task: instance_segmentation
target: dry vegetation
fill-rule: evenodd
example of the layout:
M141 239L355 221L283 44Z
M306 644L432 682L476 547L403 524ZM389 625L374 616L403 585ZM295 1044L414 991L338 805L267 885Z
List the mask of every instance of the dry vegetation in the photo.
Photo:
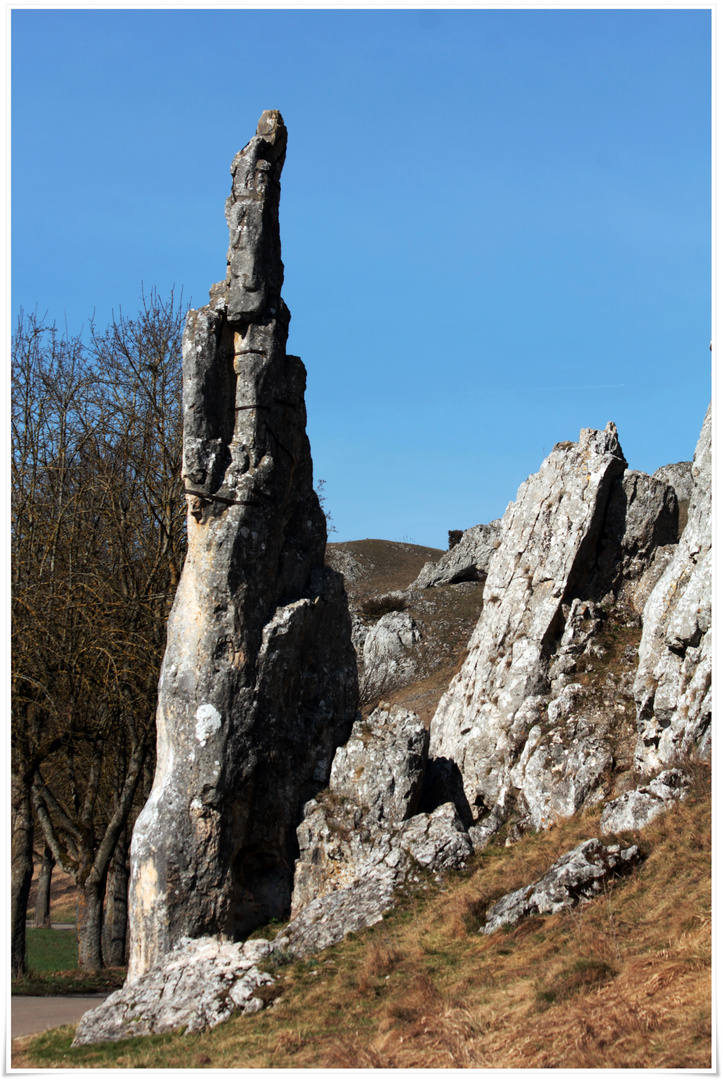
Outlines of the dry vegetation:
M437 561L443 553L443 549L435 549L413 544L374 539L327 544L327 564L344 573L346 588L353 606L358 607L366 598L404 588L415 579L427 561Z
M559 1068L709 1068L711 1064L710 783L708 767L698 766L691 797L633 838L645 849L647 860L628 878L618 880L602 897L573 913L524 921L512 930L485 937L477 932L484 909L505 892L535 879L561 854L598 831L598 816L589 813L506 848L503 839L476 858L466 874L451 875L441 891L429 885L407 899L383 922L310 960L281 967L282 994L273 1007L253 1017L238 1017L201 1036L162 1036L70 1051L71 1027L21 1042L12 1059L15 1067L312 1068L394 1067Z
M460 665L464 651L481 612L484 586L482 582L467 582L411 592L393 608L407 611L422 631L422 642L412 650L417 668L414 680L396 688L384 686L363 705L362 713L367 716L381 699L413 709L428 726L440 699ZM371 625L391 607L389 603L389 594L406 588L414 581L426 561L437 561L442 554L441 550L380 540L365 540L327 545L327 562L344 573L351 606Z

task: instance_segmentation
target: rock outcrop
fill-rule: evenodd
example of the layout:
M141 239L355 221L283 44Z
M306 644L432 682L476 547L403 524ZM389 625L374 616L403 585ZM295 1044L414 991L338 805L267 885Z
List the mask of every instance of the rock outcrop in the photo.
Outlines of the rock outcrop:
M600 826L602 833L616 833L643 828L677 801L684 799L690 784L689 778L679 769L671 769L660 773L652 782L637 789L626 792L606 804L601 817Z
M346 598L340 574L323 567L327 524L313 488L304 399L305 370L300 358L286 354L289 314L280 293L283 278L278 223L280 176L286 149L286 130L278 111L264 112L256 134L232 162L232 192L225 206L230 235L226 281L212 287L210 305L189 313L183 342L184 408L183 472L188 503L188 553L169 622L159 687L157 768L151 795L136 825L132 844L130 981L139 980L183 939L219 935L238 941L254 927L289 911L300 807L327 783L334 751L348 737L357 707L357 678Z
M678 504L674 489L664 481L627 469L613 424L603 432L582 430L579 443L559 443L536 475L527 479L501 521L496 548L488 564L482 612L463 667L442 698L432 723L427 801L434 803L453 797L476 848L483 847L506 820L514 821L510 836L528 828L545 828L614 792L611 772L631 767L634 731L628 705L632 705L632 646L619 650L614 642L640 624L638 611L676 551ZM593 673L611 649L616 653L620 680L609 672L604 686Z
M661 466L652 475L654 479L664 482L674 489L679 503L690 503L693 487L693 463L689 461Z
M336 752L328 789L304 807L304 818L297 831L300 853L295 876L291 923L282 931L292 952L306 954L337 941L348 933L378 921L393 902L395 890L418 880L421 870L439 874L463 865L472 852L472 844L451 802L439 807L431 814L417 813L427 755L428 732L415 714L401 708L380 705L366 721L356 721L349 742Z
M499 543L500 520L496 519L488 524L480 524L465 531L459 541L436 562L427 562L410 588L420 589L466 581L485 581L489 562Z
M641 472L627 469L612 487L599 544L599 552L583 595L598 598L611 591L617 596L628 597L634 590L641 577L653 562L659 549L666 545L676 545L678 536L678 502L674 489L666 483Z
M564 606L580 595L592 569L612 487L626 467L614 425L610 424L603 432L583 429L579 443L558 443L537 473L521 485L516 502L508 507L500 526L500 544L489 563L481 618L470 640L469 655L440 702L430 729L430 754L437 768L457 773L464 798L460 811L481 824L488 815L503 821L515 787L511 773L519 759L531 730L540 720L549 699L549 662L565 629Z
M257 991L273 982L273 978L257 965L271 953L271 946L263 940L252 940L240 944L207 937L196 939L181 938L162 960L136 980L111 994L101 1005L85 1014L77 1027L73 1046L163 1033L185 1029L190 1032L199 1032L215 1026L237 1012L255 1013L265 1006Z
M599 840L594 838L583 842L560 858L540 880L506 895L489 909L480 932L490 934L503 927L515 925L521 919L530 915L556 914L600 895L606 881L627 872L640 861L640 851L635 845L622 850L618 845L603 846Z
M693 484L686 526L675 553L651 593L644 609L640 659L634 690L638 708L638 742L636 752L636 766L643 774L651 774L672 763L681 755L707 756L710 747L712 647L710 630L711 624L712 521L711 492L711 410L709 406L696 449L692 470Z
M352 635L358 650L359 679L362 696L368 698L388 692L402 682L410 681L416 667L414 648L422 639L421 631L407 611L390 611L369 628L355 627L356 633Z

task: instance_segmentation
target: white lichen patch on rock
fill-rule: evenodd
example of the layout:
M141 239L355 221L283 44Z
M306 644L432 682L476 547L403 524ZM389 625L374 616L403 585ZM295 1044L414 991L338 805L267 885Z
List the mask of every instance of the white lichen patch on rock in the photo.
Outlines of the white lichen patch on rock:
M222 722L222 718L220 712L211 704L203 704L197 709L195 715L196 722L195 727L195 737L203 748L209 738L213 735L220 729Z

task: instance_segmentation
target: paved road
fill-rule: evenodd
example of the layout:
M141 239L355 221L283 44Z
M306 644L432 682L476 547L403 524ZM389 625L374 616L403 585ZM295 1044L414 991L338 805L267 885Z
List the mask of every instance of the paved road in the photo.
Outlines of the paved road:
M11 1030L12 1038L35 1033L65 1024L77 1023L85 1012L103 1002L109 993L99 993L94 995L65 997L57 996L13 996L11 1002Z

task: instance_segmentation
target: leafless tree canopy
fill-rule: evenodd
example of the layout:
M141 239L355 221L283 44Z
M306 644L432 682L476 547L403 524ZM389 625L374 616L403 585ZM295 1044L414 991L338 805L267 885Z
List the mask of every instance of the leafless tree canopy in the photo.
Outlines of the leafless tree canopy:
M73 875L78 887L80 961L93 967L102 964L100 926L106 879L116 845L147 792L155 741L154 718L158 675L165 639L165 626L185 555L185 510L181 480L181 340L185 311L172 295L166 302L153 291L133 319L119 314L104 331L91 324L88 344L45 324L36 314L21 316L13 341L12 392L12 549L13 967L24 967L23 893L35 816L58 864Z

